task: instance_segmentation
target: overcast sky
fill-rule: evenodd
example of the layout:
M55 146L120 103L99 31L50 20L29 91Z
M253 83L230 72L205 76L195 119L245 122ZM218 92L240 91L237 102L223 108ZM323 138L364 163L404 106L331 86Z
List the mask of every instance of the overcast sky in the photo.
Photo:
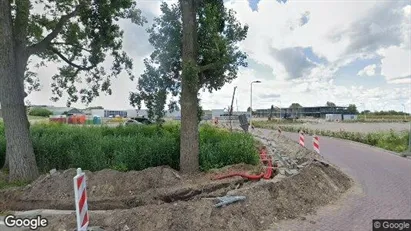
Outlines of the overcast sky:
M272 105L286 107L295 102L305 106L323 106L328 101L344 106L354 102L360 110L402 110L405 103L407 112L411 112L411 1L360 0L356 1L324 0L320 1L288 0L227 0L225 6L235 10L240 21L249 25L248 38L240 45L248 54L249 67L240 70L238 78L218 92L201 94L203 107L207 109L225 108L230 104L233 88L237 86L235 109L244 110L250 105L250 81L259 80L263 83L253 85L253 108L268 108ZM122 21L122 26L125 31L124 48L134 60L134 72L137 77L144 71L142 60L150 54L152 48L148 42L145 29ZM125 74L113 81L113 95L98 97L91 105L100 105L110 109L130 109L128 94L135 89L137 81L131 82ZM28 98L31 104L41 104L64 106L65 100L53 103L49 100L51 96L50 80L56 69L51 65L46 68L40 68L38 72L42 85L42 90L31 94ZM159 7L162 1L146 0L137 2L149 21L160 14ZM86 107L81 104L74 104L75 107Z

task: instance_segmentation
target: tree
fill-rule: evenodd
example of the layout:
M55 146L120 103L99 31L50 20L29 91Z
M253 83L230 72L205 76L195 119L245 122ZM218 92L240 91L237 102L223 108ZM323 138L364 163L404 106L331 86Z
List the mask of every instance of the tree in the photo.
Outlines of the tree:
M180 171L191 172L198 171L199 140L198 135L198 117L194 111L200 111L198 94L201 89L211 92L221 89L225 83L230 82L237 77L238 67L247 66L246 60L246 54L240 51L238 43L246 38L248 27L242 25L236 20L234 11L225 8L223 0L205 0L201 1L187 0L181 0L179 5L162 3L161 8L162 13L149 30L149 42L154 46L154 51L149 58L144 60L146 70L138 81L137 92L130 93L130 101L133 106L141 107L141 103L144 102L149 111L149 115L158 118L164 117L167 96L171 95L171 99L168 103L168 110L173 111L178 104L176 98L180 96L181 118Z
M131 19L134 23L141 25L144 21L133 0L102 1L90 0L75 1L71 0L40 0L36 1L24 0L12 1L0 0L0 11L0 44L0 100L2 108L7 146L5 167L10 169L9 180L31 180L37 177L38 173L31 140L29 134L29 124L24 105L24 99L31 90L36 90L39 85L37 75L27 69L31 57L36 56L43 61L37 65L44 65L44 61L49 61L60 64L58 73L52 77L52 91L54 95L52 99L56 101L63 96L63 92L67 92L68 96L67 105L80 99L83 103L88 103L102 91L111 94L110 78L118 76L124 69L132 79L132 61L122 49L122 37L123 33L116 21L123 18ZM113 65L109 73L102 67L108 53L113 59ZM87 83L88 88L78 89L75 84L82 81ZM37 8L33 10L33 2Z
M331 107L336 107L336 104L332 102L328 101L327 100L326 106Z
M247 110L247 112L251 112L251 107L248 107Z
M295 109L302 108L302 106L298 103L292 103L289 108Z
M349 104L348 108L347 109L347 113L354 114L358 114L357 108L355 104Z

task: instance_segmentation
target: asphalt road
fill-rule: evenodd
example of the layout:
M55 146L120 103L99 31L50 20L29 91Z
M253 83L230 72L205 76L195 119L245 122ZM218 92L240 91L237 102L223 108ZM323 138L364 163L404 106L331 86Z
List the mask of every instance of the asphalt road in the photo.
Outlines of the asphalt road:
M307 217L307 220L293 220L287 221L274 225L271 230L324 230L329 231L368 230L372 230L372 219L411 219L411 160L408 158L404 158L385 151L361 144L343 140L324 137L320 137L320 151L322 156L331 163L338 166L347 174L353 178L356 183L354 187L339 201L336 204L328 206L318 211L317 215ZM305 140L305 146L312 150L312 137L306 135ZM283 133L287 137L297 142L298 138L298 134L288 133ZM270 131L264 129L264 133L268 135Z

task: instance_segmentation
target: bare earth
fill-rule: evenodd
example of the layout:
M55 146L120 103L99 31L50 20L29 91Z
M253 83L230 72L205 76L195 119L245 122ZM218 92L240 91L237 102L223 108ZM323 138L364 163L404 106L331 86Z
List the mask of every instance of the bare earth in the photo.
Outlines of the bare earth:
M253 173L259 170L260 166L236 165L193 176L181 175L176 171L165 166L123 173L112 170L104 170L96 172L86 172L88 181L88 191L91 226L102 226L105 230L196 231L254 231L265 230L279 221L293 219L302 219L306 216L314 213L319 208L335 201L352 186L352 180L335 167L331 165L325 166L318 162L312 162L312 158L321 159L321 157L289 140L281 137L271 137L267 142L276 146L282 153L298 160L298 164L309 163L303 166L296 175L288 176L277 174L273 179L254 182L246 181L238 177L215 181L210 178L219 174L242 171ZM24 188L0 190L0 213L4 214L8 211L40 209L55 209L74 210L73 184L72 178L75 174L74 168L64 171L60 171L52 175L47 174L41 177L34 183ZM49 227L40 230L52 231L61 230L72 230L75 226L75 217L72 213L63 215L48 215ZM232 195L245 196L246 200L220 208L214 208L217 196ZM93 212L93 210L107 210L103 212ZM0 230L6 230L0 223Z

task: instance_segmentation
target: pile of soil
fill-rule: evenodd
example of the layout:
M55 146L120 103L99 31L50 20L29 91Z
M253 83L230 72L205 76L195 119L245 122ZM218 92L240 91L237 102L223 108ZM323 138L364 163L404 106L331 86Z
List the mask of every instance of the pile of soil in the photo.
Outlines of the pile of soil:
M266 144L270 144L282 154L286 154L289 158L298 159L304 158L305 160L314 158L319 159L324 159L324 157L315 152L309 150L309 149L302 147L292 140L287 138L282 135L278 135L278 131L270 131L268 137L263 135L268 132L267 130L255 129L254 132L255 136L261 140Z
M208 198L194 199L161 204L152 204L124 210L107 211L103 213L91 213L90 217L92 226L100 226L107 230L155 230L178 231L187 230L198 231L202 230L217 231L241 231L264 230L272 223L278 220L297 218L306 214L314 212L316 208L335 200L350 187L351 182L349 178L331 166L326 167L318 163L313 163L305 168L298 174L291 177L253 183L227 192L228 195L246 196L246 200L220 208L214 208L215 201ZM54 216L49 219L51 225L43 230L71 230L75 225L74 214Z
M125 209L152 204L160 204L172 202L178 200L186 200L201 195L206 196L210 194L224 195L224 193L244 182L244 180L238 177L224 180L213 181L212 177L218 174L224 174L230 172L255 172L258 166L253 166L242 164L228 166L219 170L213 170L208 173L203 173L193 176L180 176L178 172L167 166L163 166L151 168L140 171L121 172L108 169L95 172L85 171L87 179L87 189L89 210ZM74 199L73 178L76 174L76 169L68 169L68 170L57 172L52 175L48 174L41 176L31 184L23 188L19 188L0 190L0 211L6 211L10 210L17 211L37 209L47 209L74 210Z

